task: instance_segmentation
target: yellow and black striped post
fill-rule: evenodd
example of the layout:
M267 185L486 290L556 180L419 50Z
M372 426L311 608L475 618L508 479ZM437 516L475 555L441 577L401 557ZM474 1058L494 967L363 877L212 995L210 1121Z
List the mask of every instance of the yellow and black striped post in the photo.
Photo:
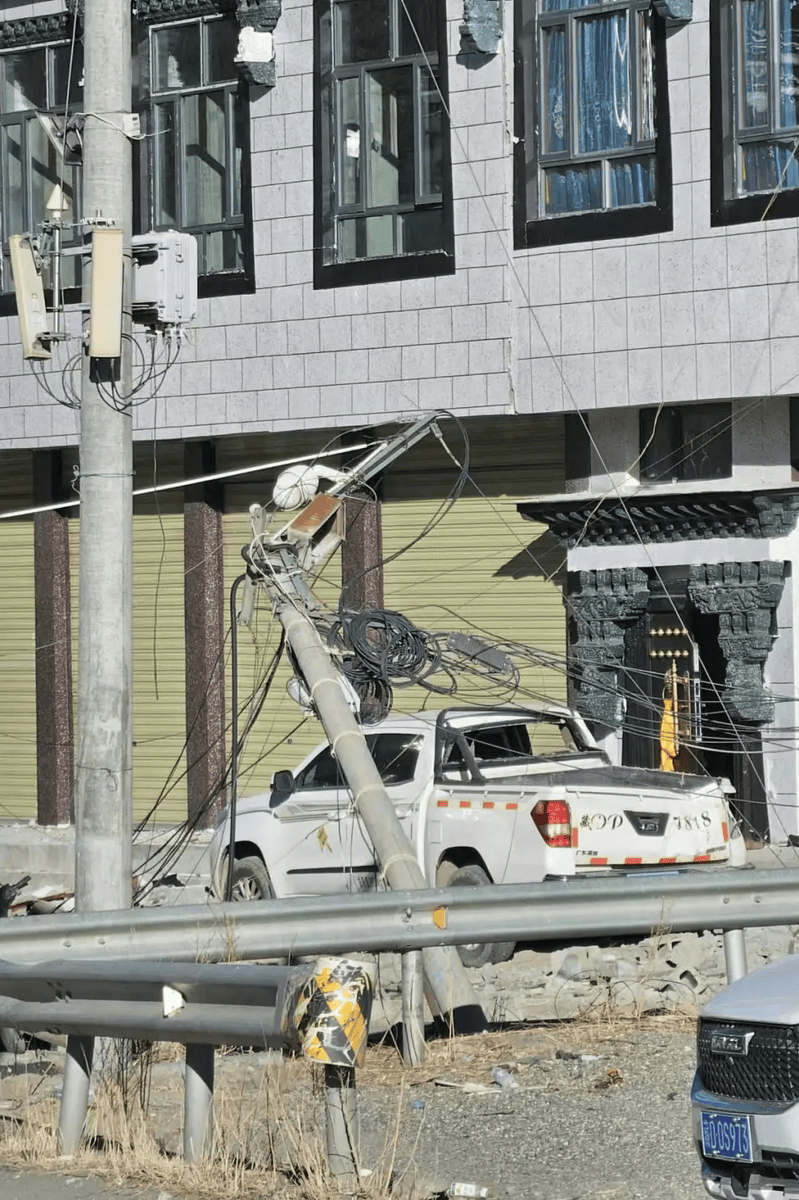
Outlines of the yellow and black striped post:
M295 1011L295 1023L304 1055L325 1066L327 1155L331 1173L341 1182L358 1182L359 1137L355 1067L364 1064L373 993L373 980L367 965L353 960L321 957L317 962L311 978L299 994Z

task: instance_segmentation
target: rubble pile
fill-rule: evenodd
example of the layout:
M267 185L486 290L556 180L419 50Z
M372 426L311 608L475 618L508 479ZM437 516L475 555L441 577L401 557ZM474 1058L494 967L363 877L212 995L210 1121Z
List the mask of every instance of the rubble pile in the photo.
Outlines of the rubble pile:
M507 963L486 966L468 972L478 997L492 1023L573 1018L582 1015L628 1015L661 1012L695 1012L727 983L722 935L710 932L698 933L665 933L614 946L586 945L542 951L521 947ZM750 971L799 949L799 929L782 927L746 930L747 963ZM386 953L379 958L377 1009L371 1028L382 1019L388 1027L401 1019L400 956Z

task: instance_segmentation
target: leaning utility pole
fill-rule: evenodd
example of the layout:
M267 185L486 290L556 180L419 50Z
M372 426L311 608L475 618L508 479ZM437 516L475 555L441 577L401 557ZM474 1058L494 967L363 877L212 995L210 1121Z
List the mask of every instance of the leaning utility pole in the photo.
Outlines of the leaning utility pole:
M247 583L239 619L246 624L251 619L256 585L264 588L285 633L310 698L352 794L354 806L367 831L387 885L397 891L428 886L411 842L403 828L370 752L362 729L352 712L342 687L342 678L313 621L324 614L306 583L306 576L318 567L340 544L344 531L336 523L342 496L366 484L431 431L439 437L437 422L443 414L434 412L424 416L367 454L361 462L346 472L330 472L317 467L296 468L295 476L313 477L318 485L317 474L335 477L334 485L307 504L301 513L273 536L267 535L264 509L252 505L253 543L243 552L248 564ZM485 1027L485 1018L455 947L431 946L422 951L422 961L430 992L441 1015L450 1018L460 1030L472 1032ZM232 867L236 815L232 815L229 856Z
M85 0L84 21L85 86L84 90L83 203L87 250L92 250L92 262L84 261L84 305L90 307L93 272L95 290L108 287L109 275L99 272L101 246L94 244L94 230L116 230L124 255L120 350L118 358L113 354L114 326L121 315L96 303L84 356L81 398L80 478L79 666L75 763L76 907L82 911L128 907L131 901L132 751L132 418L126 403L131 387L131 149L128 137L131 102L131 0ZM112 236L110 252L110 295L119 248ZM108 332L112 350L100 340Z

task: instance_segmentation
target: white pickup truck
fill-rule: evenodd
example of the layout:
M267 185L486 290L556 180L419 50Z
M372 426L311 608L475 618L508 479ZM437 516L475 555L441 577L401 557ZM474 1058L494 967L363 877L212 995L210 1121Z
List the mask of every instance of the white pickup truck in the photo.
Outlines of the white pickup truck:
M745 862L744 842L725 797L730 785L715 778L612 766L578 714L565 706L550 704L525 707L454 709L388 718L366 731L367 744L431 887L565 880L608 872L696 870L700 864L739 866ZM368 891L383 885L373 849L329 744L318 747L294 772L277 771L270 790L237 802L232 895L238 899ZM212 880L216 896L224 896L228 872L229 813L221 814L211 848ZM467 966L499 961L513 953L513 943L460 948Z

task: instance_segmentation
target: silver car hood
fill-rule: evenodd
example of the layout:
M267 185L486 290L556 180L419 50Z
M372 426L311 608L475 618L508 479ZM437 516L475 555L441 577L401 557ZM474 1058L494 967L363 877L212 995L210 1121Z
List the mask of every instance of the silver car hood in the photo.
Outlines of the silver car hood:
M749 974L732 984L712 999L701 1011L702 1018L775 1024L799 1024L799 955L790 955L782 961L768 965Z

